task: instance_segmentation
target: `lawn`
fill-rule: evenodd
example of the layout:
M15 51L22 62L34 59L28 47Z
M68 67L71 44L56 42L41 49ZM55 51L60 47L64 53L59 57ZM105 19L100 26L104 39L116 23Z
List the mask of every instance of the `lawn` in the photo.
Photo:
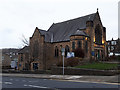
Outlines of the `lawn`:
M75 68L79 68L92 69L105 70L109 70L113 69L111 70L117 69L118 65L119 64L111 63L103 63L99 62L97 63L89 63L84 65L76 66L75 67Z

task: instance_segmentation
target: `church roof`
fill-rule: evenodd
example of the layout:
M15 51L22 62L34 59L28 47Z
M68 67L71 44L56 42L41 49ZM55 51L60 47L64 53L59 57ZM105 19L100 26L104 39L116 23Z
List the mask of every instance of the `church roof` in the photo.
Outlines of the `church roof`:
M42 35L46 36L45 37L45 42L51 42L53 35L53 33L43 30L39 29L39 31L41 34Z
M72 36L90 36L88 35L83 31L81 30L77 30L76 32L71 35Z
M73 19L66 21L58 23L53 24L55 23L51 24L53 25L47 30L49 31L44 31L39 29L40 33L43 35L45 35L45 41L48 42L52 42L50 41L55 42L66 41L70 40L70 36L73 35L83 35L88 36L85 32L81 31L80 31L77 33L78 28L79 30L83 29L82 30L86 29L86 22L89 21L93 21L96 13L92 13L94 14L91 14L81 17L74 19Z

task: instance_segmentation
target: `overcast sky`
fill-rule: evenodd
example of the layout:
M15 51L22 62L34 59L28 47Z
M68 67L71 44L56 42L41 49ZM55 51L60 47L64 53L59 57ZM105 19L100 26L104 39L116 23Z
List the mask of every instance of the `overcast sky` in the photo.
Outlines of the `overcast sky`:
M18 48L22 47L22 43L21 39L23 34L28 40L30 36L31 37L36 27L37 27L44 30L48 30L48 28L53 24L51 23L55 23L72 19L83 16L89 14L94 13L98 10L96 9L99 8L99 13L103 24L106 28L107 36L106 34L107 40L113 39L111 38L117 39L118 37L118 1L120 0L0 0L0 42L0 48Z

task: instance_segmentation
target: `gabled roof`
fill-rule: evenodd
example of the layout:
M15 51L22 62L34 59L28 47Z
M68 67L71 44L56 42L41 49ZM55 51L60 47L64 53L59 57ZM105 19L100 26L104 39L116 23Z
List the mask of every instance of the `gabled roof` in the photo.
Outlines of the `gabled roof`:
M93 14L88 15L74 19L73 19L66 21L58 23L53 24L55 23L51 24L53 25L47 30L49 31L44 31L40 29L39 30L41 34L45 36L45 41L48 42L52 42L50 41L55 42L66 41L70 40L70 36L73 35L78 35L76 31L79 29L79 30L83 29L82 30L86 29L86 22L89 21L93 21L96 14L97 13L93 13ZM83 35L88 36L85 32L81 31L80 30L79 35Z
M44 30L38 29L40 33L40 34L45 36L45 42L51 42L53 34L50 32Z

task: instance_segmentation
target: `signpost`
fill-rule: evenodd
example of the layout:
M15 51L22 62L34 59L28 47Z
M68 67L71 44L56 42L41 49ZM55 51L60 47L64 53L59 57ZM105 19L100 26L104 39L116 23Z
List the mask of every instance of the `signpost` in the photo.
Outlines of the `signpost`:
M61 50L63 58L63 76L64 74L64 58L65 52L65 48L62 48Z
M75 56L74 53L75 52L67 52L67 58L70 58Z

